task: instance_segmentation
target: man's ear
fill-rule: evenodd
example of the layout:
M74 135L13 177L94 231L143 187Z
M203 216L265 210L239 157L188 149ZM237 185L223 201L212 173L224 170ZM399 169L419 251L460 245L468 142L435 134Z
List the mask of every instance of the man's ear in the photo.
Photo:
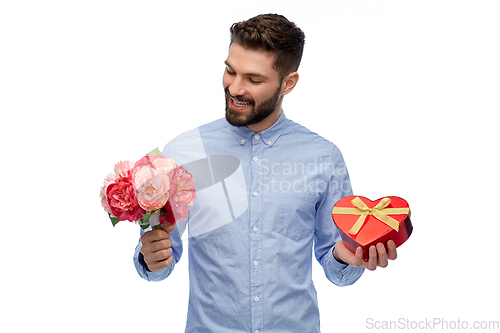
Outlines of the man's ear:
M281 95L283 96L287 94L293 90L297 83L299 78L299 74L296 72L292 72L285 77L282 82Z

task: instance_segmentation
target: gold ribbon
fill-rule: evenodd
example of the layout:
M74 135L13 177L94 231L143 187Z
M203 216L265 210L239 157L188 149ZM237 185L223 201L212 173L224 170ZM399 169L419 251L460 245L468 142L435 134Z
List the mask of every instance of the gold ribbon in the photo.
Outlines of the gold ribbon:
M391 202L390 198L383 198L374 208L370 208L358 197L356 197L350 201L357 208L347 207L334 207L331 214L338 214L361 215L348 233L355 235L357 234L364 223L368 215L372 215L379 220L389 226L394 230L399 231L399 222L388 215L405 214L409 214L409 208L386 208Z

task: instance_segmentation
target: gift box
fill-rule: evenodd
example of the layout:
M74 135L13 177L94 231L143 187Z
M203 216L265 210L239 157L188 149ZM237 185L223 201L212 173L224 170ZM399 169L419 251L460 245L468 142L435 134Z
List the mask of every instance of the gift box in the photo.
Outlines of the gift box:
M362 247L363 251L363 260L368 261L368 250L371 245L375 245L381 243L385 245L387 250L387 240L393 240L398 248L410 237L413 229L410 218L410 211L408 203L403 198L392 196L386 197L373 201L361 196L356 196L352 195L344 198L338 201L333 208L332 213L333 220L339 230L342 239L347 248L354 253L357 247Z

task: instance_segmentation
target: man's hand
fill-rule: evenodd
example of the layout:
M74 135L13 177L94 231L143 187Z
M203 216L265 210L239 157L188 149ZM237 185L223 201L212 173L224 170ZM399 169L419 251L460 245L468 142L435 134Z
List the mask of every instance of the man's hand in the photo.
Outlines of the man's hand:
M336 245L333 251L333 254L336 260L340 261L355 267L362 266L372 271L379 267L385 268L388 264L388 260L395 260L397 257L397 253L395 244L391 239L387 243L387 251L382 243L378 243L377 246L373 245L369 248L368 261L367 263L362 259L363 251L361 247L356 248L356 253L352 253L344 244L343 241L339 241Z
M171 248L172 242L170 238L170 234L175 228L174 226L167 222L162 225L162 230L154 230L144 233L141 237L142 247L141 252L148 267L152 272L160 271L168 267L173 261Z

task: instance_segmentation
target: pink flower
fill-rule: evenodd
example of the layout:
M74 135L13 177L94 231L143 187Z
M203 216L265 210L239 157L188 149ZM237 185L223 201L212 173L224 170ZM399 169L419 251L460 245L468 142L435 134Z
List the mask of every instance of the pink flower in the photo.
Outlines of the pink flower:
M140 159L134 166L130 173L136 190L139 204L142 208L148 211L153 211L162 208L167 202L169 195L170 183L168 173L177 166L173 160L159 155L147 155Z
M130 177L130 171L135 163L128 161L121 161L116 164L114 170L115 174L108 174L100 191L101 204L105 210L108 214L112 214L110 207L109 207L107 195L106 196L108 186L116 181L116 179L123 177Z
M114 183L117 177L113 174L108 174L108 175L104 181L103 185L101 188L100 192L101 204L102 206L108 214L112 214L111 210L109 206L106 193L107 193L107 188L110 184Z
M170 197L169 201L176 220L186 220L189 209L196 197L196 192L194 186L195 181L191 174L183 167L178 167L169 173L170 187Z
M115 182L108 185L106 191L107 201L112 214L120 220L128 220L132 222L140 219L147 212L139 206L132 181L129 177L120 177Z
M116 177L130 177L130 171L133 167L134 166L134 162L128 161L121 161L115 165L115 169L114 169Z

